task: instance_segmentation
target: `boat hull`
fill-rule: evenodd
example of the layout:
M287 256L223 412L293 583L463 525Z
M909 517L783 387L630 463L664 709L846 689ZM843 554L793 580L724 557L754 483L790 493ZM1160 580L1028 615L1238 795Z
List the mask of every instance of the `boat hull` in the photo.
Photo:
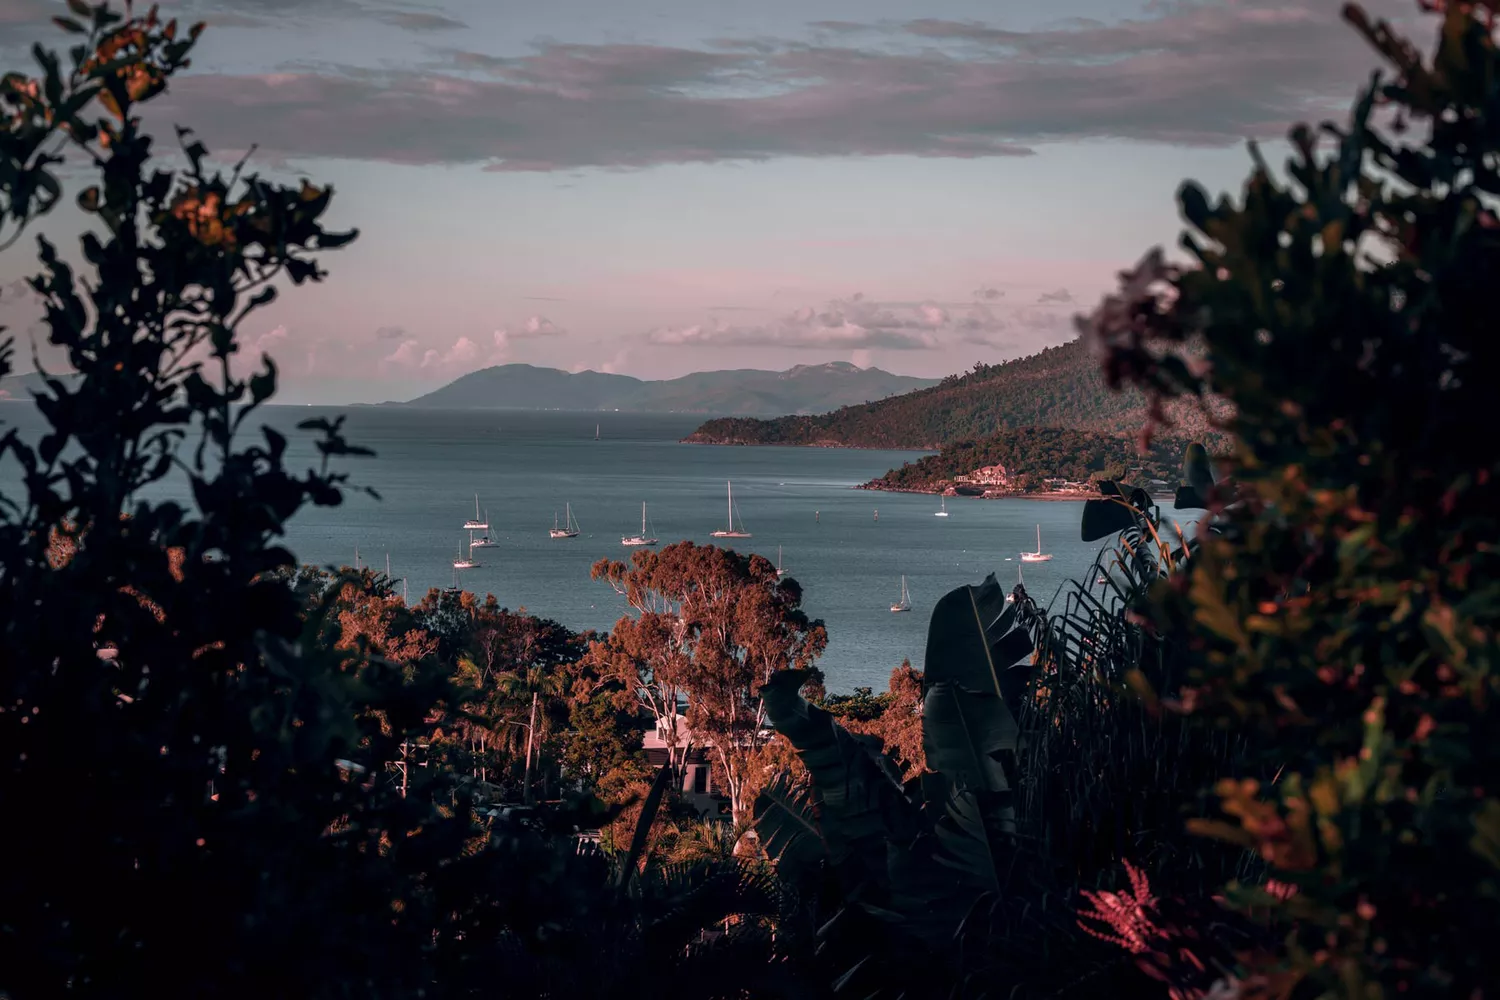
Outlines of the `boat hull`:
M569 531L554 529L549 530L549 537L555 539L572 538L580 536L578 531Z
M627 537L621 539L621 544L625 546L632 547L651 546L658 543L658 539L648 539L636 537L632 538Z
M748 538L753 537L751 533L744 532L718 530L711 532L711 537L724 538Z
M1051 554L1045 554L1039 555L1031 553L1023 553L1021 556L1021 562L1033 563L1051 561L1053 558Z

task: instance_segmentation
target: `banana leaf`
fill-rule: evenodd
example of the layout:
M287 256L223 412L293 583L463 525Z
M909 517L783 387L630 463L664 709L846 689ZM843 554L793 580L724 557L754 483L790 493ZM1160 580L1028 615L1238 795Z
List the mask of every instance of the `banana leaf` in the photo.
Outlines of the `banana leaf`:
M829 853L806 791L796 787L788 774L780 774L758 796L755 807L755 827L762 846L768 856L775 861L784 879L790 883L797 883L827 858Z
M905 795L899 773L882 752L878 740L849 733L837 724L832 714L808 702L799 692L809 675L804 671L779 671L761 688L769 723L791 742L812 777L811 807L831 865L849 888L870 880L885 883L885 842L889 837L906 838L916 835L917 807ZM757 814L771 817L772 830L790 820L789 812L768 799L763 810L758 804ZM785 836L783 851L793 846L795 839Z

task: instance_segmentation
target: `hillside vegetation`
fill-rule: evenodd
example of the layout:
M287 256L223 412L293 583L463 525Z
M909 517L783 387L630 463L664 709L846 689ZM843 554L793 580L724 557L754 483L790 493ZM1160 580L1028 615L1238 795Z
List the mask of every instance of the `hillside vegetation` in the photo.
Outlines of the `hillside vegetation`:
M952 442L939 453L908 463L867 484L872 489L931 491L949 485L955 476L970 474L982 467L1001 465L1006 469L1018 490L1041 489L1045 478L1056 477L1082 482L1091 478L1165 481L1174 485L1178 482L1185 441L1177 437L1156 436L1147 454L1139 454L1132 440L1121 436L1051 427L1013 429L985 439Z
M967 373L943 379L938 385L871 403L849 406L819 416L787 416L769 420L725 418L708 421L686 440L699 443L811 445L880 448L937 448L948 442L986 437L1004 429L1032 426L1059 426L1077 429L1119 429L1143 411L1139 393L1113 394L1105 387L1098 366L1080 340L998 365L978 365Z
M1145 421L1145 406L1137 391L1115 393L1106 388L1097 363L1081 340L1063 345L1045 349L1035 355L995 365L977 365L967 373L947 377L935 386L814 416L785 416L773 419L720 418L708 421L686 439L690 443L936 449L952 442L985 438L1005 430L1026 427L1058 427L1111 434L1133 433ZM1177 430L1184 434L1198 434L1207 429L1199 423L1186 423Z

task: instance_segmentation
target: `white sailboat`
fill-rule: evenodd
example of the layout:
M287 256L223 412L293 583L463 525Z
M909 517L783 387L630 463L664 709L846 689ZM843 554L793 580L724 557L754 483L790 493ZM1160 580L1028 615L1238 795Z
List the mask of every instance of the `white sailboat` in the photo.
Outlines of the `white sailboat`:
M642 521L640 533L634 536L622 536L622 545L634 547L656 545L659 539L647 536L647 520L646 505L643 501L642 508Z
M776 571L777 577L781 578L785 576L786 571L783 567L782 562L782 546L778 544L778 557Z
M899 601L890 607L891 612L907 612L911 610L911 606L907 584L904 574L901 579L901 596Z
M753 536L745 530L742 521L739 530L735 530L734 523L735 510L732 497L732 483L727 483L728 491L728 523L726 529L711 531L711 537L722 538L749 538Z
M470 533L470 549L476 548L493 547L498 544L496 540L492 539L487 530L482 535L475 537L471 528ZM483 519L486 524L488 523L487 510L483 515Z
M1005 599L1005 603L1012 603L1016 600L1014 590L1010 593L1008 593ZM1023 567L1018 566L1018 586L1023 586L1024 582L1022 576L1022 571Z
M487 531L489 527L487 519L481 517L478 495L476 493L476 513L474 518L466 521L463 527L468 530L482 530Z
M560 528L555 512L554 516L554 526L549 531L549 537L553 539L573 538L579 536L580 528L571 516L570 502L566 507L566 514L564 522Z
M1049 561L1053 558L1051 554L1042 552L1040 537L1040 529L1038 524L1037 529L1037 549L1033 552L1021 552L1020 557L1023 562L1040 562Z
M473 559L472 544L466 557L464 554L462 545L459 551L459 556L452 564L455 570L478 568L481 565Z
M946 511L945 496L940 495L940 509L938 512L934 512L934 516L946 518L950 514Z

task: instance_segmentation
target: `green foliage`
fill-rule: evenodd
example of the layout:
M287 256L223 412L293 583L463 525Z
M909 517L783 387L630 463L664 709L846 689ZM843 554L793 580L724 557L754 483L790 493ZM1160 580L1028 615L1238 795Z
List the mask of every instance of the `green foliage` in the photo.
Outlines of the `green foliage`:
M940 385L815 416L789 416L768 420L725 418L708 421L686 440L700 443L804 445L936 450L957 441L987 439L1028 428L1058 428L1112 435L1145 415L1143 396L1108 392L1098 365L1082 341L1076 341L1024 358L996 365L977 365L971 372L945 379ZM1197 435L1210 429L1207 423L1195 419L1187 430ZM1079 450L1075 445L1064 444L1064 454Z
M1081 483L1098 478L1114 478L1127 468L1140 481L1155 479L1170 482L1176 479L1183 441L1163 438L1155 440L1146 454L1140 454L1131 438L1113 434L1087 432L1055 427L1028 427L1003 432L981 440L961 440L945 445L939 455L928 456L893 470L869 485L882 488L928 490L948 485L956 476L971 474L977 469L1001 464L1014 481L1030 492L1045 489L1044 479L1061 478Z
M401 730L418 726L437 689L377 657L358 662L317 646L280 575L293 563L276 541L289 517L306 503L338 504L343 476L327 469L327 459L352 452L336 423L313 422L325 466L298 475L283 464L286 441L268 429L261 443L241 444L235 433L275 389L275 367L245 379L231 372L235 327L280 278L317 280L316 254L351 238L322 229L329 192L208 172L201 147L188 143L186 171L149 170L150 139L139 130L135 109L184 64L189 43L152 18L125 20L100 10L66 73L43 51L41 80L5 77L5 209L18 221L55 204L35 129L40 121L96 167L101 181L79 200L100 225L82 241L89 278L79 277L46 240L38 240L44 271L30 282L45 304L49 338L80 376L69 384L51 378L37 403L49 429L34 447L9 431L0 446L24 470L25 496L7 499L0 517L0 620L5 628L0 676L0 798L5 856L16 859L0 877L7 915L0 930L0 986L16 996L61 992L104 996L135 988L182 996L236 991L321 997L341 993L345 981L380 983L371 995L398 995L424 985L429 966L412 958L432 936L420 906L393 913L392 901L422 894L414 877L444 851L458 852L469 829L462 808L448 819L357 781L336 760L376 774ZM145 502L140 493L176 467L188 478L195 506ZM391 734L372 723L372 711L390 720ZM197 450L181 448L188 433L201 435Z
M797 694L803 678L793 674L777 675L763 693L770 723L793 744L812 781L806 790L782 781L768 788L757 804L757 825L768 854L803 898L819 900L819 952L824 971L842 987L871 996L900 996L904 990L932 992L940 982L962 982L975 968L975 956L954 937L978 906L995 907L1007 890L1018 851L1015 800L1020 734L1014 713L1033 649L1028 623L1040 614L1021 589L1010 603L992 577L981 586L960 588L938 602L930 631L921 723L928 771L906 784L876 739L848 732L830 714Z
M1284 946L1240 955L1234 974L1272 996L1469 996L1500 980L1489 932L1500 920L1500 874L1493 848L1500 753L1495 744L1497 578L1498 443L1480 431L1494 406L1487 393L1496 367L1492 291L1500 275L1500 227L1489 205L1497 191L1500 56L1485 5L1449 4L1430 59L1352 4L1345 15L1396 70L1393 83L1377 78L1360 96L1348 127L1293 131L1296 154L1280 182L1258 161L1241 199L1212 202L1193 184L1179 195L1195 267L1175 269L1151 255L1091 323L1107 352L1110 379L1167 398L1224 397L1234 407L1233 493L1194 456L1187 483L1216 514L1214 530L1178 574L1154 587L1139 611L1183 650L1185 680L1178 707L1196 720L1245 732L1278 779L1217 782L1220 813L1193 828L1251 850L1290 891L1273 896L1232 886L1238 906L1257 906ZM1196 372L1158 359L1189 339L1203 344L1209 364Z

